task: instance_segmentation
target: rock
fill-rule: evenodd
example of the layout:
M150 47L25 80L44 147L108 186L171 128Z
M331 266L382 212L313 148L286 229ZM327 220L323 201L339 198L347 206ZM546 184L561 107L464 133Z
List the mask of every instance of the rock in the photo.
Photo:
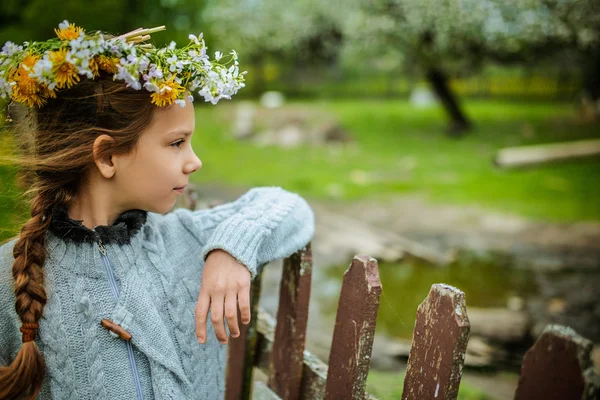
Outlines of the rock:
M313 139L313 143L348 143L352 141L352 138L348 132L344 130L341 126L334 122L330 121L322 125L315 130L312 135Z
M285 103L285 99L284 95L280 92L276 91L267 91L261 96L260 100L260 104L264 107L269 109L273 109L281 107Z
M235 119L233 131L233 134L236 139L244 139L249 137L254 134L254 122L256 111L256 106L251 102L246 101L239 103L236 109Z
M468 314L471 325L471 335L478 336L503 344L521 343L527 340L532 323L528 314L522 311L516 311L500 308L479 308L470 306L468 309Z
M294 123L290 123L281 128L277 133L277 137L276 144L280 147L286 149L297 147L305 142L305 138L306 134L300 126Z
M432 91L427 88L423 87L418 87L413 89L410 95L410 103L414 106L420 108L432 107L432 106L436 105L437 101L435 96Z

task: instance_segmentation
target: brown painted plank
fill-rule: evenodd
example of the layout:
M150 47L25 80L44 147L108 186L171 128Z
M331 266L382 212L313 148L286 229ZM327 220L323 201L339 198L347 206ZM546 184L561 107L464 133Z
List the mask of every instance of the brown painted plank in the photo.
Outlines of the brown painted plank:
M251 283L251 320L248 325L240 324L240 336L237 338L229 337L229 344L226 377L226 385L225 400L247 400L251 399L253 368L255 358L257 337L256 327L258 319L258 307L260 296L262 275L260 272ZM241 316L238 308L238 321L241 321Z
M302 379L300 397L301 400L322 400L325 395L325 389L328 366L321 360L305 349L304 355ZM272 348L275 329L275 318L261 309L259 309L257 325L258 337L257 346L256 361L255 366L267 372L269 366L271 349ZM366 399L373 400L377 400L372 396L367 394Z
M433 284L427 297L420 305L417 312L412 344L407 367L402 398L418 400L429 399L457 399L470 328L463 292L451 286L442 284Z
M525 355L518 385L515 395L515 400L535 399L556 400L593 400L600 399L600 379L594 372L590 355L593 346L592 342L582 337L570 328L558 325L548 325L534 345Z
M288 400L298 400L302 376L303 358L309 305L312 268L312 255L309 243L308 246L292 255L284 260L276 325L269 370L269 387L283 399Z
M381 289L377 260L366 255L355 256L349 269L345 272L341 291L329 360L329 366L325 394L325 399L363 399L365 394L365 384L369 369L377 314L380 299Z

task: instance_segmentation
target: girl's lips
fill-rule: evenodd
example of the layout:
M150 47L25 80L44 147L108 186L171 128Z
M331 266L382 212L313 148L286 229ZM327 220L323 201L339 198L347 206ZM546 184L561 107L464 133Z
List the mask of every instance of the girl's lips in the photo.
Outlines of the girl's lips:
M180 193L184 193L184 190L187 185L182 187L176 188L174 188L174 190Z

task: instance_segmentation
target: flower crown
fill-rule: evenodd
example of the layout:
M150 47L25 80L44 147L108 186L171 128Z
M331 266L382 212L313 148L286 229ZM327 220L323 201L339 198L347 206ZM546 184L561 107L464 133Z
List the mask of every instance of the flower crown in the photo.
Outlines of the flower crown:
M7 41L0 53L0 96L6 100L13 100L31 107L40 107L46 104L48 98L55 98L57 91L70 88L80 82L80 75L92 79L98 77L102 71L113 75L113 80L124 80L127 86L137 90L145 89L151 93L151 103L162 107L174 102L185 108L185 92L188 91L188 100L193 101L191 93L195 91L207 101L216 104L222 98L228 99L244 86L244 72L239 72L237 54L233 49L226 60L222 53L217 51L213 61L209 60L203 35L189 35L190 43L182 48L176 48L175 41L163 48L156 48L146 42L152 33L165 30L164 26L148 29L139 28L131 32L115 37L107 37L99 31L90 34L65 20L55 30L57 37L43 42L26 42L21 46Z

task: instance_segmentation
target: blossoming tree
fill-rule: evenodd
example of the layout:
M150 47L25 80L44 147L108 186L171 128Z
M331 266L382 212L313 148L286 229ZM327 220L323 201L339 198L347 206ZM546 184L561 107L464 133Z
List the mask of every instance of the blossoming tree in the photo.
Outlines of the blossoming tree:
M222 0L208 4L205 14L206 20L213 24L214 33L227 38L227 44L259 56L266 53L287 54L295 55L310 38L319 38L320 32L338 31L342 34L339 43L331 41L322 47L351 62L375 66L385 59L387 67L400 71L420 73L424 75L441 101L451 121L449 132L457 135L467 130L471 124L447 83L449 74L475 72L487 61L505 64L537 64L567 60L579 63L584 70L588 90L595 99L600 98L600 4L597 0L381 0L334 0L326 2L311 0L289 2L274 0Z

